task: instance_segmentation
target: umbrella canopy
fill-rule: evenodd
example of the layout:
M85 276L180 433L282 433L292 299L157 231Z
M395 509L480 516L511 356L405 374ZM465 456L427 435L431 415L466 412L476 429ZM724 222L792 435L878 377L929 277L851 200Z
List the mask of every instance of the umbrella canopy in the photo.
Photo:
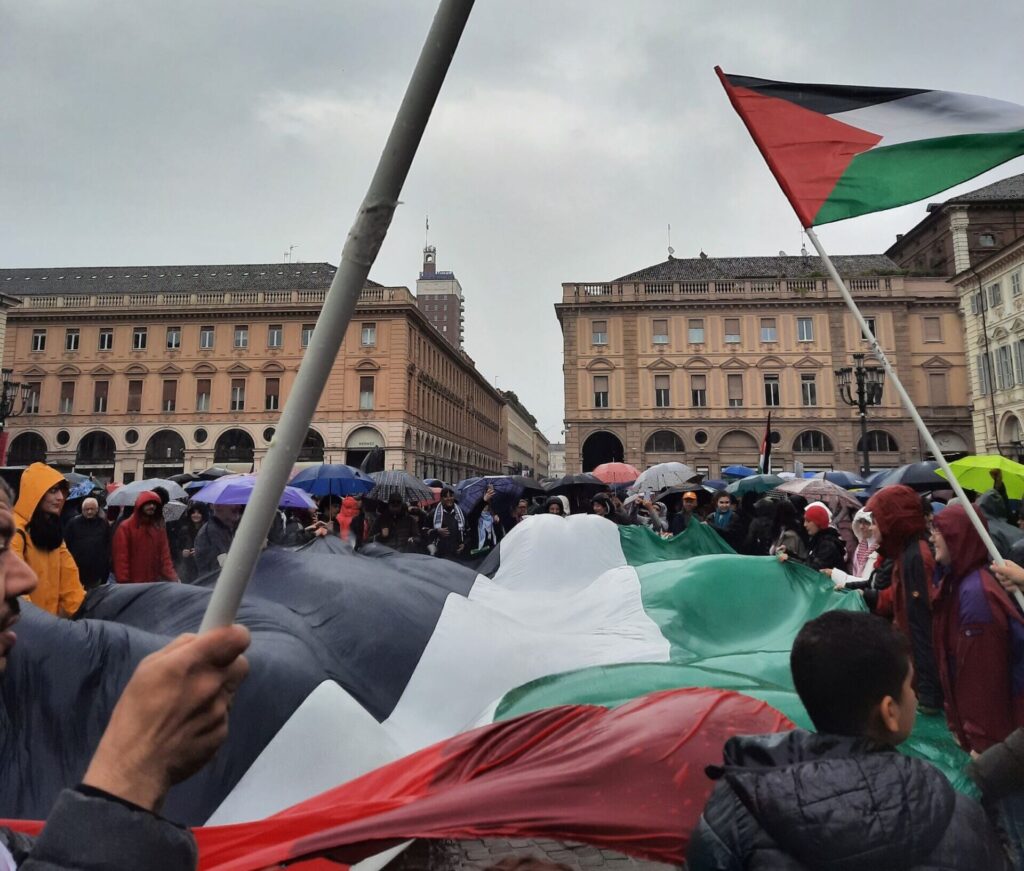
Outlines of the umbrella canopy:
M631 494L648 490L655 492L671 487L689 484L697 484L701 478L700 474L686 464L678 462L667 462L652 466L640 474L630 489Z
M430 488L419 479L402 470L386 470L371 473L371 478L376 482L374 488L367 493L369 497L382 501L386 501L392 493L398 493L404 502L410 502L433 501L433 494Z
M793 494L798 494L810 501L821 501L835 514L840 507L844 506L855 512L860 509L861 503L853 494L839 486L824 479L817 478L813 479L797 479L783 482L776 489L782 493Z
M753 468L748 467L741 465L732 465L722 469L722 475L734 478L743 478L752 476L758 474L758 470Z
M567 495L571 492L576 493L583 492L596 493L607 489L607 484L590 473L582 473L580 474L568 474L560 478L551 480L544 485L545 490L551 495Z
M195 477L206 480L210 480L232 474L235 474L228 469L221 467L212 466L196 474Z
M62 475L70 485L74 486L83 482L92 481L91 476L74 472L66 472Z
M749 492L762 493L778 488L784 481L778 475L753 475L729 484L725 491L731 494L739 496Z
M667 502L675 497L681 497L684 493L692 492L696 495L698 506L703 506L709 504L712 500L712 495L714 491L710 491L702 486L694 485L680 486L670 487L657 493L652 497L654 501Z
M464 511L472 510L483 497L488 487L493 487L499 503L491 507L500 512L525 494L529 496L546 492L544 486L528 476L485 476L465 479L454 486L460 507Z
M196 480L197 476L190 473L182 473L170 476L168 479L182 486Z
M707 479L702 482L702 486L710 490L710 491L725 490L728 484L726 481L717 479Z
M965 457L950 464L951 471L962 487L981 493L992 488L994 483L992 472L997 470L1001 473L1002 481L1006 488L1008 498L1017 499L1024 497L1024 465L998 455L974 455ZM940 469L936 469L936 474L945 479L945 473Z
M192 497L194 501L200 501L215 505L244 505L249 502L256 482L256 474L223 475L210 482ZM316 505L312 498L305 492L295 487L286 486L278 503L281 508L314 509Z
M321 464L301 470L290 480L289 485L303 490L316 497L331 496L343 496L367 493L374 488L377 482L369 475L354 467L341 464Z
M948 481L934 472L939 463L932 461L921 461L896 468L883 475L872 478L869 489L874 492L886 486L900 484L920 492L948 489Z
M129 507L134 506L136 500L140 493L159 487L165 489L171 499L184 499L188 496L182 486L168 479L154 478L131 482L119 488L107 498L108 507Z
M208 484L211 480L200 480L190 482L183 485L186 493L191 495L200 490Z
M868 486L868 481L862 477L852 472L837 470L819 473L817 477L830 482L846 490L860 489Z
M611 484L620 484L631 483L637 479L639 472L635 467L629 464L617 462L603 463L592 470L592 474L601 481Z

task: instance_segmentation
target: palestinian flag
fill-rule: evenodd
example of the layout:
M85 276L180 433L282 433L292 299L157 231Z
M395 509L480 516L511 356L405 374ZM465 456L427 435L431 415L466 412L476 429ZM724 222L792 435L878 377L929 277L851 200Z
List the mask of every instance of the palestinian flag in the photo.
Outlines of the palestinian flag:
M972 178L1024 153L1024 106L990 98L945 91L782 82L728 74L715 67L729 97L805 228L912 203Z
M718 760L726 736L810 725L791 683L788 661L792 640L805 621L831 608L864 609L859 596L835 592L825 577L801 565L734 554L712 529L697 523L670 540L591 515L562 518L544 513L517 525L479 566L472 566L370 546L355 555L334 539L321 539L300 550L269 548L262 553L237 619L251 629L250 674L235 698L229 739L209 766L169 792L163 814L177 822L201 827L202 868L255 868L327 852L346 863L411 837L559 837L678 863L710 787L702 768ZM103 587L89 593L78 620L58 620L26 603L0 691L4 723L0 756L0 818L44 819L60 789L78 783L127 678L143 656L201 623L214 577L200 585L150 584ZM905 749L939 764L957 787L964 788L963 756L936 718L923 718Z

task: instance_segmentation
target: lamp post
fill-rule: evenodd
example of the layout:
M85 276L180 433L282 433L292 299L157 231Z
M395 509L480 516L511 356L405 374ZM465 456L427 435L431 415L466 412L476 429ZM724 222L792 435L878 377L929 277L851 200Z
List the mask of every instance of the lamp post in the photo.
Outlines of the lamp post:
M6 442L5 423L8 418L21 414L25 409L31 390L30 385L12 381L13 369L3 368L0 383L0 465L6 464ZM20 407L15 408L16 402L20 398Z
M861 474L865 477L870 474L870 465L867 432L867 407L881 405L885 372L883 368L863 365L864 353L854 353L854 367L845 367L834 371L839 395L845 404L857 407L860 419L862 455L862 465Z

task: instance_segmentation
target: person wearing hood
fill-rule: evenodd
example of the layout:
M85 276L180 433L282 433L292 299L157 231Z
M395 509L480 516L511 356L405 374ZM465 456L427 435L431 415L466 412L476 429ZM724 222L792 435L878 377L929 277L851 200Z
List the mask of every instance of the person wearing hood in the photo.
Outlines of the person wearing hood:
M985 517L988 522L988 530L1001 556L1013 558L1013 547L1024 539L1024 531L1009 521L1009 510L1006 500L995 487L986 491L979 496L974 504ZM1016 552L1020 555L1020 549Z
M365 539L366 519L359 499L351 495L343 497L340 509L335 517L334 521L338 528L338 533L342 540L348 543L354 548L358 547Z
M50 613L59 616L74 616L84 600L85 594L76 562L63 540L60 515L70 487L60 472L42 463L32 463L22 474L18 499L14 507L14 519L17 531L10 543L11 549L28 564L38 578L38 583L29 596L31 603Z
M694 832L687 855L688 871L774 871L778 869L863 871L963 869L1008 870L1008 860L979 803L953 789L945 775L928 762L899 753L895 748L909 736L915 723L917 702L913 687L913 665L906 639L884 620L864 612L830 611L804 625L794 641L790 662L794 686L817 732L799 730L761 736L736 736L725 742L724 764L706 769L717 783Z
M934 643L949 727L965 751L981 752L1006 739L1014 729L1024 725L1024 618L987 567L989 560L987 549L961 505L950 507L935 518L932 540L936 553L938 589L934 605Z
M544 513L553 514L558 516L565 517L569 515L568 498L561 495L553 495L548 498L545 504Z
M592 513L604 517L617 525L630 525L628 520L621 512L617 511L611 499L611 497L604 493L599 493L594 496L591 505Z
M756 499L751 506L749 497L754 494L744 494L741 504L749 506L751 511L751 518L747 526L747 531L740 548L739 552L746 555L761 556L768 555L774 542L774 533L775 515L779 501L768 496Z
M892 560L891 583L879 593L874 609L880 615L892 618L898 628L910 639L915 666L916 686L922 707L933 713L943 709L942 691L933 649L931 603L935 561L926 539L928 533L919 496L909 486L892 485L883 488L871 497L866 506L874 518L879 544L878 550L884 560Z
M788 499L782 499L776 504L773 522L773 543L768 553L777 557L781 563L790 560L801 563L806 563L808 555L806 533L798 520L796 506Z
M876 567L877 541L874 534L875 530L871 513L862 507L855 514L852 525L852 530L857 542L857 546L852 553L848 572L838 568L820 570L829 576L837 588L842 589L852 582L868 580Z
M808 550L807 565L814 570L831 569L839 569L846 565L845 546L838 531L831 525L832 516L827 506L820 502L812 502L805 508L803 524L808 536Z
M113 540L112 557L114 575L118 583L144 583L160 581L179 581L174 567L167 536L162 523L162 501L157 493L150 491L143 491L137 496L132 515L116 529Z

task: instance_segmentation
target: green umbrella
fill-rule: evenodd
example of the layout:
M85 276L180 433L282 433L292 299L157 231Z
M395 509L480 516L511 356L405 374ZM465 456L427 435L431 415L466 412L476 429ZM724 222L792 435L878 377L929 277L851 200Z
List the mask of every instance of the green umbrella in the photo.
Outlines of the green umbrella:
M727 485L726 492L739 496L749 492L763 493L774 489L783 483L783 479L778 476L770 474L759 474L750 476Z
M994 482L991 471L997 470L1001 471L1008 498L1017 499L1024 497L1024 465L999 455L976 455L965 457L950 464L950 468L955 478L963 487L980 493L992 489ZM941 468L936 468L935 473L943 478L947 477Z

